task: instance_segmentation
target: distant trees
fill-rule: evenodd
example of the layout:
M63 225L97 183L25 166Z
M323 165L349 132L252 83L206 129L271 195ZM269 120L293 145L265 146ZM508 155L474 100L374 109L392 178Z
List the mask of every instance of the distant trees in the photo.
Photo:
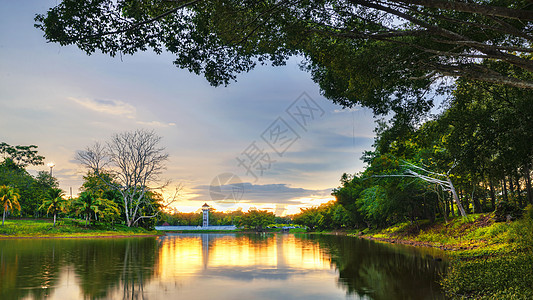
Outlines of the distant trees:
M111 188L120 194L126 225L129 227L134 226L141 220L155 217L160 210L152 209L154 205L147 196L150 191L159 180L159 176L164 168L168 155L160 145L161 138L152 131L136 130L135 131L119 133L112 136L111 140L104 146L97 143L83 151L78 152L76 156L78 161Z
M161 225L166 222L170 225L175 226L200 226L202 223L202 214L197 212L193 212L187 213L183 212L174 212L164 212L159 216ZM229 225L227 224L216 224L219 225Z
M258 231L262 230L262 229L271 224L274 223L275 217L274 213L264 210L250 209L247 213L243 214L240 220L240 225L246 228L252 228Z
M292 216L293 222L307 227L310 230L326 230L346 228L350 228L354 226L352 217L348 211L340 204L334 201L322 204L318 207L304 208L300 208L301 212Z
M233 211L229 211L223 212L212 209L209 214L209 221L210 225L232 225L241 226L249 229L260 230L276 222L276 219L286 221L289 223L291 222L290 218L281 218L277 217L271 212L264 210L258 210L252 207L248 212L244 212L240 209ZM198 226L202 225L202 212L190 212L192 213L176 212L172 213L166 212L161 215L159 223L161 224L166 222L170 225L194 226Z
M7 212L12 211L16 209L20 211L21 207L18 201L20 197L20 196L13 187L12 187L4 185L0 186L0 204L3 209L2 226L4 226L5 217Z
M32 176L26 171L26 167L30 165L41 165L44 157L37 154L37 146L33 145L27 146L11 146L4 142L0 144L0 157L4 157L0 164L0 185L7 185L13 187L20 196L19 203L21 207L20 214L26 217L37 217L41 213L39 208L51 189L59 187L56 179L50 176L49 172L40 171L36 177Z

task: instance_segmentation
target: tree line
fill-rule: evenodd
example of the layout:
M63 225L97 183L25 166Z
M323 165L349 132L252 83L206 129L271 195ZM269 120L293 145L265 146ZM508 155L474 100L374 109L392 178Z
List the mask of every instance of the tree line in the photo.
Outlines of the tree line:
M446 102L443 112L424 122L416 122L399 114L387 122L379 122L373 150L365 152L362 159L368 164L364 171L354 174L343 174L340 186L332 191L338 203L350 212L356 227L384 227L398 222L440 218L445 219L459 214L458 208L464 208L466 213L496 212L496 218L501 221L518 218L525 207L533 204L533 191L531 183L533 156L533 123L532 92L502 85L495 85L469 80L458 80L452 95ZM437 182L452 181L459 203L454 202L453 194Z
M252 207L247 212L243 212L240 208L234 211L226 211L228 212L217 211L213 208L209 208L209 225L219 226L222 225L233 225L247 229L262 230L271 225L291 224L293 220L289 217L285 217L277 216L273 213L266 210L260 210ZM173 226L198 226L202 225L202 212L193 212L187 213L176 211L172 212L163 212L158 223Z
M174 225L202 225L202 213L184 213L178 212L170 213L168 208L176 196L169 201L158 191L158 187L165 186L169 182L161 180L159 176L164 168L167 155L159 144L161 138L151 131L137 130L116 134L104 145L97 143L76 154L77 160L88 169L77 197L67 197L59 187L57 179L51 176L51 172L41 171L34 177L25 169L29 165L42 165L45 157L37 155L37 146L11 146L2 142L0 150L4 158L0 166L0 199L3 209L2 226L6 215L11 214L20 216L37 218L47 216L53 217L54 227L58 217L71 217L83 219L86 227L96 223L107 225L124 224L129 227L136 226L152 228L156 223ZM229 212L217 212L211 208L210 217L210 225L234 225L256 230L261 230L274 223L290 223L290 219L275 216L271 211L251 209L247 212L240 210Z

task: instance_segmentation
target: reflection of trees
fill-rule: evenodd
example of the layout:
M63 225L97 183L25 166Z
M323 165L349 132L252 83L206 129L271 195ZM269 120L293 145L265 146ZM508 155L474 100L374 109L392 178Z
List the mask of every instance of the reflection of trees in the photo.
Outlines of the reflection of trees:
M35 240L30 249L28 240L5 240L0 242L0 299L18 299L30 296L36 299L42 299L49 295L51 291L50 288L57 283L59 270L61 264L60 257L57 250L57 244L53 241Z
M52 293L58 282L61 271L69 266L73 266L83 297L92 299L99 298L105 298L114 291L118 291L123 288L124 299L142 298L143 285L154 275L153 267L158 258L159 246L155 238L128 238L128 239L40 240L10 240L0 241L0 299L18 299L29 296L38 299L44 298Z
M247 243L257 245L255 244L267 245L270 243L275 236L275 234L269 233L259 233L251 234L247 233L245 234L237 234L235 235L238 241L241 241Z
M0 299L41 298L54 294L55 287L59 285L60 278L66 274L66 270L73 270L77 280L73 288L80 289L80 297L91 299L105 298L142 299L145 286L156 276L162 276L153 269L161 264L161 260L166 255L179 262L172 247L190 246L206 257L220 258L231 254L233 250L217 252L216 247L227 247L225 239L230 239L236 248L243 247L249 252L263 259L258 265L253 259L249 261L252 265L243 264L240 257L233 266L225 261L211 268L204 268L200 272L207 277L228 278L232 280L251 281L256 279L285 280L292 276L315 270L318 266L305 264L295 266L293 260L305 256L321 255L320 262L331 257L331 263L339 272L338 284L350 294L369 297L373 299L437 299L441 297L438 281L440 273L444 272L446 265L415 249L382 244L341 236L316 236L302 235L295 238L290 235L257 234L247 235L224 235L206 234L202 235L182 235L178 237L107 239L0 240ZM169 251L165 255L160 254L161 243L166 243ZM186 239L185 244L172 243L172 239ZM278 255L270 261L263 255ZM197 264L201 270L201 260ZM188 240L196 240L193 244Z
M360 296L369 296L373 299L436 299L443 298L438 282L441 275L446 269L445 263L435 261L431 255L424 255L415 249L380 244L370 241L338 236L312 236L308 239L317 240L321 247L330 253L332 258L332 263L339 271L339 282L346 288L348 293Z
M158 251L158 246L155 238L129 238L127 239L106 239L96 240L86 245L77 249L79 253L73 257L76 259L72 261L77 275L80 280L80 287L85 298L104 298L113 290L123 287L125 299L134 299L141 293L144 282L152 277L154 265L157 259Z

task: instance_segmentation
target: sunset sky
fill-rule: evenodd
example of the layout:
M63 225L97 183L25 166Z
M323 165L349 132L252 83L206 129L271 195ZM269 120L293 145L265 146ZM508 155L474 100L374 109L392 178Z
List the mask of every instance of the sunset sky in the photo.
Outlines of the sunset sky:
M373 139L374 120L371 112L365 109L344 110L320 95L318 87L298 66L300 59L294 58L284 67L259 67L247 74L238 75L238 81L227 87L212 88L204 78L174 67L172 54L155 55L149 52L113 58L99 54L89 56L75 47L46 43L41 32L33 27L35 14L45 12L57 2L40 0L16 1L0 0L0 140L12 145L38 145L39 153L55 163L53 172L63 190L77 193L85 171L74 159L75 152L97 141L105 141L114 133L142 128L154 131L163 138L162 143L170 156L163 177L183 186L180 199L174 206L181 211L196 211L205 202L220 210L255 207L274 211L278 214L295 213L299 207L317 205L333 198L330 194L344 172L352 173L362 171L363 163L359 160L364 150L370 150ZM244 188L241 199L232 205L221 205L210 196L209 188L215 177L224 173L239 176ZM262 174L252 174L237 160L254 148L269 154L270 165ZM272 140L272 128L286 128L289 135L283 143ZM305 120L295 117L295 113L305 102L314 114ZM30 168L32 174L49 168L45 166Z

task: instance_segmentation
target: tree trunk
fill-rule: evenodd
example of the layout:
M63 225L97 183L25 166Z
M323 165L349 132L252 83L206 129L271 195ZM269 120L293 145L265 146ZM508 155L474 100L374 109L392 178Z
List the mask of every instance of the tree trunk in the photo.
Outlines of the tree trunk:
M488 198L489 198L487 193L488 189L487 190L487 185L486 181L482 181L483 194L482 205L482 211L485 213L488 206Z
M56 213L54 213L54 220L53 227L55 227L56 223Z
M445 221L445 223L448 223L448 203L447 199L445 200L444 200L442 208L443 213L443 217ZM440 209L440 206L439 207Z
M462 217L466 217L466 213L458 197L455 189L449 177L447 177L447 180L450 186L450 187L452 194L453 197L456 203Z
M492 180L493 179L489 179L490 194L491 198L491 202L492 210L494 211L496 208L496 197L494 187Z
M515 175L515 184L516 188L517 200L521 208L522 207L524 206L522 199L521 191L520 186L520 177L518 173L516 177Z
M469 207L469 201L468 197L464 196L464 191L461 189L459 189L456 193L458 201L464 209L465 204L467 206L467 210ZM458 206L459 213L460 215L460 210Z
M532 186L531 184L530 171L529 166L526 164L524 167L524 176L526 183L526 190L528 201L531 204L533 204Z
M474 213L480 213L482 212L481 205L480 201L475 192L477 187L476 184L474 184L472 190L472 194L471 194L473 206Z
M473 199L474 209L475 213L481 213L482 211L481 203L478 197L474 194L473 195Z
M5 207L3 213L2 226L4 226L5 214L6 214L6 210Z
M507 190L505 176L503 179L503 183L502 188L503 186L503 191L504 201L507 202L508 202L508 195Z
M450 209L452 219L455 215L455 211L453 205L453 195L451 200L450 198L449 205L450 203Z

